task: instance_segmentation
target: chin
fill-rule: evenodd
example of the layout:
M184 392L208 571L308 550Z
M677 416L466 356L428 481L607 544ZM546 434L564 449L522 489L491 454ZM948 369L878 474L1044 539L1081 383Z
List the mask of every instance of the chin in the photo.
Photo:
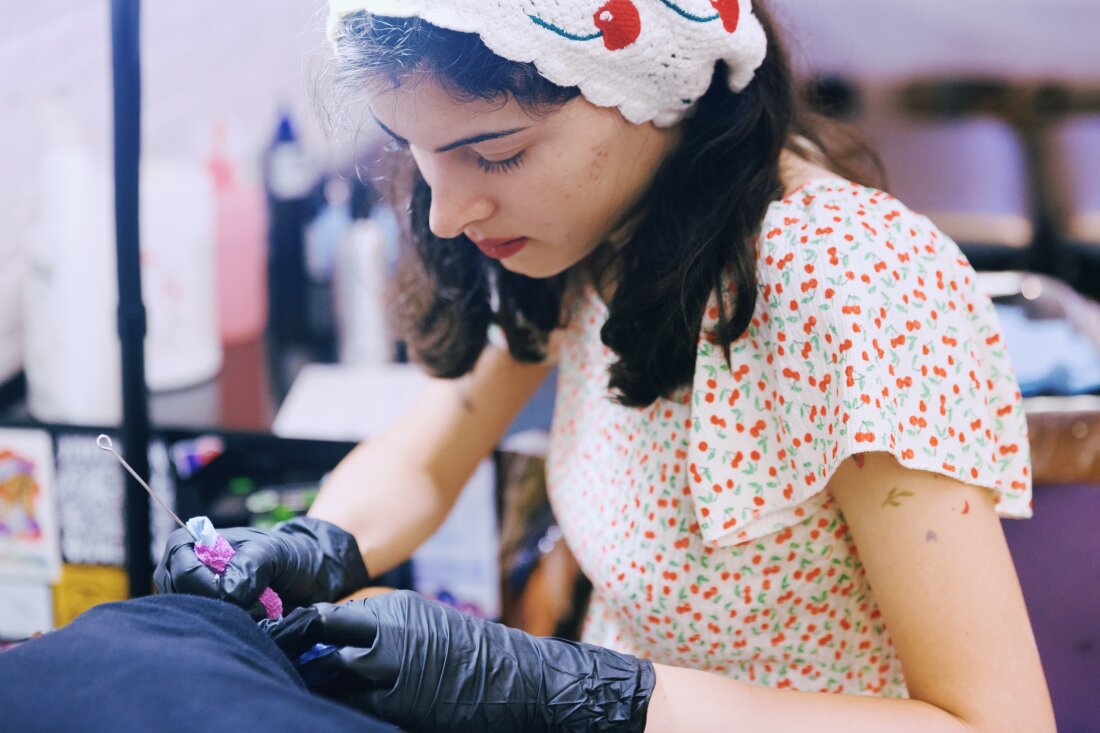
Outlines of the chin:
M556 276L568 269L570 263L551 263L526 260L521 255L501 261L503 266L508 271L534 279L548 279Z

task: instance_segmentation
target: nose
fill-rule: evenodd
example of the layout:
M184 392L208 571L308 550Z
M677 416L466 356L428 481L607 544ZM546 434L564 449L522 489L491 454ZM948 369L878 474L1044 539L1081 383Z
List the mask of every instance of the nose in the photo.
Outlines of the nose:
M435 166L430 179L426 177L431 189L431 203L429 215L429 228L434 235L443 239L449 239L457 237L473 224L489 219L495 211L496 206L490 193L484 189L484 182L475 180L473 176L465 176L460 172L446 170L447 166Z

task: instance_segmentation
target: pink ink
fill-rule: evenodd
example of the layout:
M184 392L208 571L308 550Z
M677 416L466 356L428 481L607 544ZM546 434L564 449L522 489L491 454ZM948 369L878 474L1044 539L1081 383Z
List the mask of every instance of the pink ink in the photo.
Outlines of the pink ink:
M217 533L209 519L201 516L188 521L188 529L199 538L194 547L195 554L204 565L217 573L222 574L236 551L223 536ZM276 620L282 617L283 607L281 599L271 588L265 588L259 599L268 619Z

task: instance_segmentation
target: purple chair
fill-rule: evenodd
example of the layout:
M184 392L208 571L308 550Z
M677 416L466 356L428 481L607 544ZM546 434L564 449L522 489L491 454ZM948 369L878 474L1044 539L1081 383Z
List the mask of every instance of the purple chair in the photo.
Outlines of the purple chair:
M890 191L915 210L926 215L949 236L959 243L971 258L1014 261L1025 259L1034 238L1034 209L1029 189L1028 158L1022 139L1010 125L996 118L975 116L958 119L934 120L893 120L876 126L868 132L886 168Z
M1059 729L1062 733L1094 733L1100 730L1100 485L1041 485L1034 489L1034 518L1026 521L1005 521L1003 525L1021 582L1053 702Z

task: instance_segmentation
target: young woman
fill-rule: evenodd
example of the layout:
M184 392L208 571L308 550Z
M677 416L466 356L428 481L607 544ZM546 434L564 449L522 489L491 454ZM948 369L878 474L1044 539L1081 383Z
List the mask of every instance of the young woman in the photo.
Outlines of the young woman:
M310 514L271 533L235 531L239 554L222 579L199 566L184 535L174 537L157 572L160 588L224 597L247 607L268 583L301 606L273 633L292 655L319 641L349 647L316 663L326 692L407 728L425 730L1051 731L1054 720L1029 622L998 517L1030 515L1029 458L1020 398L993 311L956 244L884 192L852 182L798 106L784 53L763 7L727 0L333 0L331 31L341 84L367 103L367 113L416 164L408 219L413 240L398 303L412 351L438 378L408 416L383 437L358 447L334 473ZM328 604L403 560L442 522L459 490L554 364L560 371L547 485L563 534L595 588L581 645L534 637L458 614L404 592L335 606Z

